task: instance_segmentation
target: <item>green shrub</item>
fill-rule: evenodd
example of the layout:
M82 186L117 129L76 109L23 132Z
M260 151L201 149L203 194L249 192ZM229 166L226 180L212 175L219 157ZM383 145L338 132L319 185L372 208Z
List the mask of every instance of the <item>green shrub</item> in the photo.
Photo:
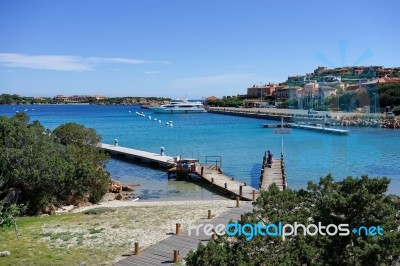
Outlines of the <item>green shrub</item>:
M80 200L87 199L96 204L105 193L110 180L110 175L103 169L109 158L100 148L92 145L101 139L93 129L88 129L83 126L75 124L65 124L54 130L55 134L45 130L37 120L29 125L29 116L23 113L19 113L11 118L0 116L0 170L0 191L11 188L19 192L19 203L26 204L28 214L35 214L52 204L67 204L72 199ZM73 129L73 135L66 133L69 129Z
M116 210L116 209L104 207L98 207L100 208L96 208L90 209L84 212L84 214L89 215L98 215L110 212L115 212Z

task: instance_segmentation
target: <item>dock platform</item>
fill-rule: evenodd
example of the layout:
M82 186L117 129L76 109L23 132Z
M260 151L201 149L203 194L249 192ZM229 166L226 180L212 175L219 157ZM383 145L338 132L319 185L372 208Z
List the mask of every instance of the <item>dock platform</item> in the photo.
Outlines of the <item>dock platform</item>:
M259 194L259 190L247 185L246 183L242 183L231 178L225 175L221 172L214 166L208 166L204 165L199 169L203 168L198 174L202 179L204 181L212 187L215 187L227 193L239 198L243 200L255 201Z
M348 135L350 131L348 130L339 129L322 126L317 126L305 125L294 123L290 123L290 127L300 129L311 130L326 133L338 134L343 135Z
M136 162L140 162L147 163L153 166L157 166L159 167L166 168L171 160L173 160L174 157L153 153L135 149L124 147L107 144L101 143L98 146L110 154L115 156L117 155L121 155Z
M263 158L263 162L262 167L260 178L260 190L267 190L272 183L274 183L278 186L280 190L285 190L287 186L285 171L285 168L283 156L282 155L280 159L272 159L272 163L270 168L267 164L266 153Z
M321 126L292 123L285 123L283 126L285 128L293 128L309 130L318 131L318 132L327 133L337 134L344 135L348 135L350 131L341 129L332 128L325 126L321 125ZM261 127L266 128L282 128L281 124L261 124Z
M248 200L253 201L259 196L259 190L247 185L246 183L239 182L223 174L221 170L220 160L216 160L214 165L203 165L195 162L199 160L193 160L179 159L176 157L167 156L135 149L100 143L99 146L110 154L116 156L121 155L136 162L146 163L149 165L166 169L169 178L171 174L179 174L182 176L186 176L189 174L194 174L201 178L202 181L211 187L224 191L228 194L238 197L243 200ZM208 156L211 157L220 157L218 156ZM206 156L206 162L208 161Z

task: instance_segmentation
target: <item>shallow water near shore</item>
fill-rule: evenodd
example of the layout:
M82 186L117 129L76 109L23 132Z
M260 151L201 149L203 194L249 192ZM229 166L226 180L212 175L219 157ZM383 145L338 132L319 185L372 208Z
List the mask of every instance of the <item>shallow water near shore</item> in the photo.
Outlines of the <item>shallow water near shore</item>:
M102 136L105 143L112 143L116 137L119 141L119 145L159 153L161 147L165 147L166 154L172 156L180 155L184 157L199 158L203 163L206 155L222 155L222 167L225 174L243 182L247 182L254 187L258 187L262 158L266 150L271 150L275 157L280 156L281 148L281 135L274 135L272 129L259 127L263 123L277 123L273 121L205 113L201 114L154 114L146 109L141 109L137 106L54 105L22 105L20 106L0 106L0 115L12 116L17 111L26 111L31 117L31 121L38 120L47 128L53 129L62 123L73 122L80 123L96 129ZM284 136L284 149L288 186L297 189L306 187L308 179L317 182L321 176L332 173L337 181L350 175L357 176L367 174L371 177L386 176L392 179L388 193L400 194L400 161L398 155L400 144L400 131L377 128L348 128L352 132L347 136L333 135L297 129L293 129L292 134ZM200 199L217 199L221 197L193 183L181 181L168 181L166 172L113 159L107 164L107 169L114 178L126 183L141 183L134 194L147 200ZM165 121L173 121L173 127L166 126ZM135 112L145 112L145 117L138 116ZM153 119L148 119L149 114Z

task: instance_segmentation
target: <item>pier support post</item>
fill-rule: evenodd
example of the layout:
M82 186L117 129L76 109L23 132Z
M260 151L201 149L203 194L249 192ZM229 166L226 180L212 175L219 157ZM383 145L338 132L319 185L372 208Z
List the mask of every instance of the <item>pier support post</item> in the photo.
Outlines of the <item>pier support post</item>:
M179 250L174 250L173 258L173 262L176 263L179 261Z
M227 183L224 183L224 187L226 191L227 189Z
M255 190L253 190L252 195L252 200L255 201L256 199L256 195Z
M136 255L140 255L140 251L139 242L135 242L134 245L134 254Z
M180 230L181 224L180 223L176 223L176 233L174 234L179 235L180 234Z
M201 167L201 176L203 176L204 168L205 167Z
M208 219L211 219L212 217L212 215L211 210L208 210Z
M241 184L239 187L239 194L241 198L243 195L243 187Z
M240 198L238 197L236 197L236 207L239 207L240 205Z

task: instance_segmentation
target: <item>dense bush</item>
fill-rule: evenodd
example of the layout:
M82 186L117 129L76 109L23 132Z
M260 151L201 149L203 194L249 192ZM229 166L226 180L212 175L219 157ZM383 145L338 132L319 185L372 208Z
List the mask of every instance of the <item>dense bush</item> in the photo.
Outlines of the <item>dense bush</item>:
M353 233L343 236L335 235L331 236L325 235L305 236L300 232L297 236L291 235L283 242L282 237L262 236L258 235L248 241L244 235L231 237L222 236L206 245L200 245L196 252L190 252L187 258L187 265L334 265L398 265L400 261L400 236L399 231L400 221L400 198L396 196L386 194L389 183L388 178L369 178L365 176L358 178L349 177L340 182L334 182L333 178L329 175L316 184L309 182L307 190L290 190L280 191L276 185L272 185L268 191L263 191L255 203L256 209L251 213L245 215L244 223L255 224L259 222L266 224L282 222L284 224L300 223L305 225L321 223L323 225L336 224L349 224L349 230L362 226L381 226L384 230L383 236L375 236L357 235Z
M87 199L95 203L103 196L110 180L109 174L103 170L103 166L106 164L108 157L103 151L96 147L88 144L95 144L100 138L95 131L76 124L72 124L75 136L69 136L68 141L61 140L49 130L45 131L42 125L38 122L29 123L29 117L22 112L10 118L0 116L0 178L1 190L12 188L19 192L19 202L27 205L28 213L34 214L39 212L51 204L68 204ZM64 125L54 131L68 135L65 131L68 126Z

